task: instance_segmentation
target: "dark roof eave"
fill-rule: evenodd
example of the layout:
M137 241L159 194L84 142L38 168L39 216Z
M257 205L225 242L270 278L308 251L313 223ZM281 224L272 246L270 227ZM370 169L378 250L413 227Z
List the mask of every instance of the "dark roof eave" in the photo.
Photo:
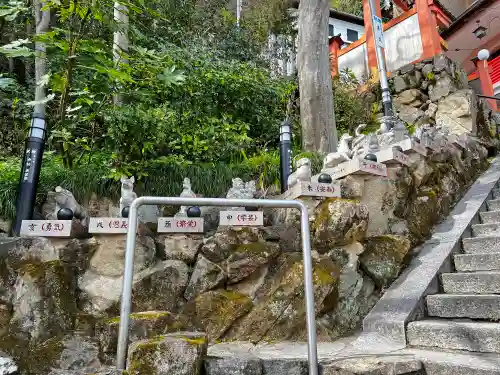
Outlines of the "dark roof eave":
M478 0L471 5L468 9L455 19L448 29L444 30L440 35L445 40L456 32L461 29L461 28L466 22L469 18L474 16L476 13L493 4L495 0Z

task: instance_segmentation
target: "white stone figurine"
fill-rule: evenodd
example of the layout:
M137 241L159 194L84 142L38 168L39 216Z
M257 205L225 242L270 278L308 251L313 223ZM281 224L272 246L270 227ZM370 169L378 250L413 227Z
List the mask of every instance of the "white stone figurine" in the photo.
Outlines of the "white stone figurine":
M352 154L349 144L349 142L353 140L353 137L346 133L341 136L339 143L338 151L334 153L331 153L326 156L323 161L323 170L330 168L335 168L340 164L347 161L351 160Z
M55 202L55 208L53 214L53 218L57 220L57 214L61 208L66 208L71 209L73 213L75 218L80 220L80 221L83 226L87 226L88 222L88 215L84 208L77 202L73 195L70 191L65 189L58 185L55 189L55 196L54 194Z
M246 199L253 199L257 190L256 188L256 184L254 180L252 180L245 183L245 189Z
M137 194L133 191L134 187L135 179L134 177L128 178L126 176L122 176L120 180L121 182L121 187L120 210L120 216L122 216L123 208L130 206L133 201L137 198Z
M229 190L226 196L227 199L249 199L249 195L251 194L251 198L253 198L252 186L252 181L245 184L241 178L232 178L232 186ZM227 210L232 211L243 210L243 207L228 207Z
M192 198L196 197L196 194L192 191L191 182L189 178L184 178L183 183L183 189L180 195L180 197L187 198ZM174 216L178 217L183 216L181 217L186 217L187 215L187 211L190 206L181 206L179 212Z
M305 182L311 181L312 176L311 167L311 161L307 158L302 158L297 161L296 166L296 170L288 178L287 184L289 189L296 185L300 181L307 181Z

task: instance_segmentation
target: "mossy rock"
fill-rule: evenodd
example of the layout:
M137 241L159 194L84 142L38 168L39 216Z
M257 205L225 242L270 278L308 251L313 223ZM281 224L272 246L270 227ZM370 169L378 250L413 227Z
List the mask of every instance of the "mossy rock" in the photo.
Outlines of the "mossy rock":
M179 314L175 314L167 311L147 311L143 312L135 313L130 314L129 327L129 343L131 343L168 333L183 331L188 331L194 328L187 317ZM115 318L106 319L98 323L96 329L96 336L100 343L103 360L106 364L113 364L117 348L120 317L113 317Z
M409 205L406 212L407 222L407 226L411 235L412 243L416 244L424 240L430 233L433 226L438 222L440 210L438 196L439 192L434 188L427 188L419 190L417 197L414 199L409 201Z
M253 306L252 300L246 295L237 292L225 290L217 290L203 293L185 306L183 313L194 321L197 327L200 327L207 335L210 340L219 340L233 324L233 323L249 312Z
M232 284L240 281L251 275L251 274L267 264L273 259L279 255L280 251L279 243L259 241L251 243L239 245L235 250L228 258L225 262L224 267L226 271L228 279L228 283Z
M330 198L325 200L317 206L314 212L314 220L312 225L313 235L313 243L316 249L320 251L329 251L333 246L346 244L364 239L368 225L369 213L368 207L356 200L338 199L334 199Z
M381 236L368 237L364 242L365 250L359 257L361 266L365 271L376 283L380 287L385 288L397 277L404 266L406 258L411 248L411 243L408 237L392 235L385 235Z
M206 355L207 349L207 339L203 333L188 333L171 334L140 341L133 344L129 349L128 362L128 371L130 375L201 375L203 367L203 359Z
M206 240L200 251L209 261L216 263L220 263L227 259L240 245L258 242L263 240L263 236L259 228L245 227L221 227L214 235Z
M250 313L235 323L228 332L225 338L229 340L248 341L257 343L263 340L281 340L294 339L303 337L305 326L303 266L300 254L283 254L279 260L280 264L272 276L268 277L260 292L254 307ZM338 299L338 281L339 271L337 266L329 259L313 262L313 275L316 310L318 314L334 309Z

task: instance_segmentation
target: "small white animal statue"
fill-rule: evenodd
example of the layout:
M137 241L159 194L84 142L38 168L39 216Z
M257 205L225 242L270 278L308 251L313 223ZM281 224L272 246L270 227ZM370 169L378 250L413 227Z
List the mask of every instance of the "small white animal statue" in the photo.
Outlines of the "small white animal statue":
M54 197L56 203L53 215L54 218L57 218L57 214L61 208L67 208L72 210L75 218L80 220L80 221L83 226L87 226L88 222L88 215L84 208L77 202L73 195L70 191L65 189L58 185L55 189L55 193Z
M192 198L196 197L196 194L192 191L191 182L189 178L184 178L183 183L183 189L180 195L180 197L188 198ZM187 211L190 206L181 206L180 210L179 211L175 216L187 216Z
M341 136L339 143L338 152L331 153L326 156L323 161L323 171L329 168L335 168L340 164L347 161L351 160L352 154L349 144L349 142L353 140L353 137L346 133Z
M256 184L254 180L251 180L246 183L245 184L245 189L246 199L253 199L257 190L256 188Z
M291 174L288 178L287 182L289 190L291 188L295 185L300 181L311 181L312 176L311 167L311 161L307 158L302 158L297 161L296 166L296 171Z
M121 217L123 208L127 207L137 198L137 194L133 191L134 187L135 179L134 177L128 178L126 176L122 176L120 180L121 182L121 187L120 210L120 215Z
M228 191L226 198L231 199L248 199L248 192L245 184L241 178L233 178L232 181L232 186ZM229 207L225 210L232 211L242 210L245 208L241 207ZM250 187L250 185L246 186Z

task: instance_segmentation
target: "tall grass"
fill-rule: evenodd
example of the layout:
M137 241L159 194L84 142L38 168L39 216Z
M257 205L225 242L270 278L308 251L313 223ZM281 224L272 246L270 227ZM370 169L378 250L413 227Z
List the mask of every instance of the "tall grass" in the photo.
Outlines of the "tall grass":
M232 178L239 177L245 180L254 179L258 181L258 187L266 188L272 185L279 185L280 167L278 152L267 152L229 164L220 163L210 164L194 164L188 165L178 164L164 165L153 167L147 170L148 176L138 181L135 190L140 195L169 196L177 196L182 192L182 179L188 176L191 180L193 191L206 197L223 197L231 186ZM58 185L71 191L79 202L84 202L94 193L99 197L107 197L118 200L120 193L120 182L110 178L112 170L104 163L93 163L68 169L63 166L61 159L53 155L49 154L44 157L37 194L37 203L41 204L45 200L47 192L52 190ZM13 218L15 214L15 203L20 170L20 160L16 158L10 158L0 161L0 217L8 219ZM296 157L306 156L311 158L313 165L313 172L317 173L321 166L319 157L315 155L302 155Z

